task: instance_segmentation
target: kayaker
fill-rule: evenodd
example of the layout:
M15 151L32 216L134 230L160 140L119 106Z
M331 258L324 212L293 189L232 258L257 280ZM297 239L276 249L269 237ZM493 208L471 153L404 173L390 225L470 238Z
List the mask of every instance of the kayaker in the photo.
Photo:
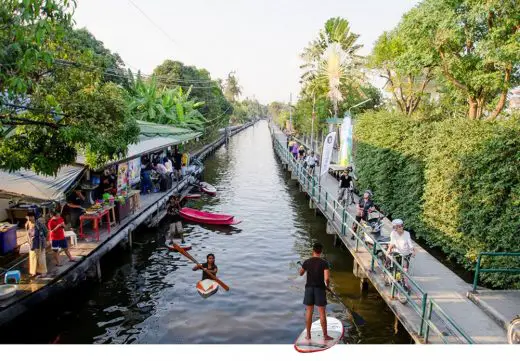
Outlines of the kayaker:
M314 307L317 306L319 311L320 321L325 341L334 339L328 335L327 331L326 308L327 301L326 298L326 287L329 287L330 280L329 277L329 266L328 262L321 258L323 247L321 243L315 243L313 246L313 250L312 257L308 259L301 265L300 276L303 276L307 271L307 281L305 287L305 291L303 303L306 305L306 317L305 315L306 324L307 340L311 340L311 332L310 332Z
M179 195L175 195L170 197L167 210L167 214L170 215L172 222L169 229L169 239L172 240L175 238L175 234L178 233L181 238L181 242L184 243L184 238L182 220L180 213L182 206Z
M202 276L202 280L208 279L212 279L211 278L205 271L209 271L212 275L216 276L218 269L217 265L215 263L215 258L214 254L211 253L207 255L207 262L202 264L202 265L199 264L193 267L193 271L196 271L201 269L203 270Z

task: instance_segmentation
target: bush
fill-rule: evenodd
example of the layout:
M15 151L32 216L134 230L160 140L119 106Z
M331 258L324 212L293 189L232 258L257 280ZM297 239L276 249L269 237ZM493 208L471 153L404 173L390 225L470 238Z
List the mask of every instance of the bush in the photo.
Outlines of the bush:
M490 122L461 119L449 119L437 122L416 118L409 118L401 114L383 111L365 113L358 118L354 130L356 146L355 161L361 187L372 189L377 204L393 218L402 218L411 229L431 246L438 246L450 257L469 269L473 268L479 251L501 251L520 252L520 242L517 235L520 226L519 208L520 202L520 118L515 118ZM482 279L496 287L511 287L520 288L520 275L483 274ZM483 258L484 267L520 267L519 258Z

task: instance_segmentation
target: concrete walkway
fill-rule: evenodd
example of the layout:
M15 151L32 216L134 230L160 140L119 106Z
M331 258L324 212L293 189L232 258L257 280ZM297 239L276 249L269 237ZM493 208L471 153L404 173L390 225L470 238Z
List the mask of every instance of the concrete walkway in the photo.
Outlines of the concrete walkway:
M506 331L500 326L480 308L467 298L466 294L471 289L471 285L465 282L457 275L437 260L419 245L415 243L416 257L412 259L411 276L428 296L429 299L433 299L450 318L476 343L485 343L490 344L507 343ZM381 271L370 272L371 254L363 247L359 245L358 252L355 252L355 241L350 241L350 233L348 237L342 236L343 242L351 252L356 260L365 270L369 279L415 340L420 343L422 338L417 335L421 319L418 313L409 305L403 305L391 297L389 290L384 284ZM462 337L439 311L431 318L435 325L451 342L458 343L464 342ZM321 186L330 196L337 197L338 182L331 174L324 174L321 179ZM277 129L273 128L275 138L285 146L287 137ZM385 218L382 234L389 235L391 230L391 222ZM329 222L336 229L336 233L341 234L341 220ZM435 333L430 330L430 342L441 342L440 337L435 341ZM353 205L347 210L351 215L355 215L355 210ZM331 221L331 214L324 211L327 218ZM417 299L419 307L422 300Z

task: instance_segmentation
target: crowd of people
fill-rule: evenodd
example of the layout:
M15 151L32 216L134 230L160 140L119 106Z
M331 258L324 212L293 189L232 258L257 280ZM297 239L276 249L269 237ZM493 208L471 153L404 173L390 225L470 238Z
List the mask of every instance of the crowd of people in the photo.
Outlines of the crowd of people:
M142 180L141 185L141 189L143 193L151 193L155 189L152 178L156 179L160 189L169 189L168 185L173 181L180 181L186 175L186 171L189 161L189 155L186 153L181 153L176 146L173 152L167 152L165 156L160 155L144 156L141 159L141 176Z
M310 175L313 176L316 168L319 164L319 159L318 155L314 153L314 151L308 149L302 144L298 145L298 144L295 140L288 137L287 140L287 146L292 155L293 155L294 159L301 163L303 167L307 169Z

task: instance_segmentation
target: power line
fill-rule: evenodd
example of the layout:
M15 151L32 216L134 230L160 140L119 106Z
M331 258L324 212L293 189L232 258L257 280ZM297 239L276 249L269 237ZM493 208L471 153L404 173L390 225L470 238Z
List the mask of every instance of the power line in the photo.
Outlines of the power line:
M147 18L150 23L151 23L159 30L174 44L178 45L176 41L165 31L157 24L141 9L131 0L128 0L128 2L136 8L141 14Z

